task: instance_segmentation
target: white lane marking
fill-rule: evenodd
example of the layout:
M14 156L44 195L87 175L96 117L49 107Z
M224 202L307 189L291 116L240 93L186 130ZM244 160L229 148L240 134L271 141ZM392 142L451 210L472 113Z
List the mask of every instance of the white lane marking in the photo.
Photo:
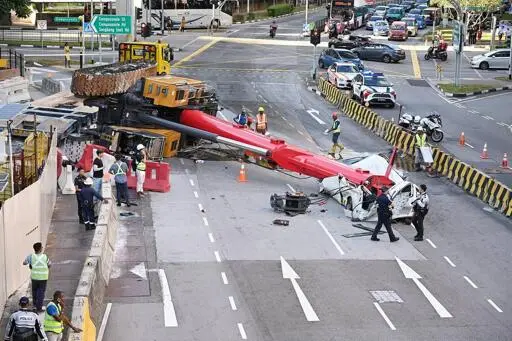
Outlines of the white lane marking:
M164 315L165 327L177 327L178 325L176 314L174 308L167 278L164 270L159 268L158 272L161 286L162 290L163 303L164 307Z
M484 79L484 78L478 70L479 69L472 68L478 76L480 79ZM471 61L469 57L464 53L463 54L467 61L471 64Z
M463 106L457 103L455 103L454 106L455 106L462 109L463 107Z
M180 158L180 162L183 166L185 164L183 159Z
M478 288L470 278L466 276L464 276L464 278L472 287L476 289Z
M216 261L220 263L221 261L220 255L218 251L214 251L214 256L215 254Z
M240 334L242 339L246 340L247 339L247 335L245 331L244 327L242 323L237 323Z
M287 186L294 194L296 192L294 188L289 184L287 184Z
M435 249L438 247L431 241L431 240L427 238L428 239L426 239L429 244Z
M223 281L223 284L228 285L229 283L225 272L221 272L221 277Z
M415 232L416 230L416 229L413 223L411 221L410 225Z
M198 206L199 210L202 212L204 209L202 205L202 204L199 203Z
M456 267L456 265L446 256L444 256L444 258L452 267Z
M320 124L323 125L325 125L325 122L318 117L316 116L320 113L316 110L312 109L306 111L312 118Z
M302 290L296 280L301 278L298 275L285 259L281 255L280 259L283 279L289 279L291 282L303 311L306 317L307 321L312 322L320 321L316 313Z
M215 240L212 233L208 233L209 239L212 244L213 242L214 244Z
M501 126L508 127L508 125L507 124L503 122L498 122L500 123L496 123Z
M286 117L282 116L281 117L283 120L288 121Z
M229 296L228 298L231 306L231 309L234 311L238 310L237 309L233 296Z
M265 103L269 103L268 102L264 97L263 100Z
M291 123L287 123L293 128L295 128L295 126Z
M199 39L199 37L196 37L196 38L192 40L186 44L181 47L181 49L183 49L188 46L195 42L195 41Z
M465 143L465 145L473 149L475 148L471 145L467 143Z
M378 311L390 328L392 330L396 330L396 328L383 310L379 304L380 303L374 302L374 305Z
M344 255L345 253L341 248L339 244L337 243L331 234L327 229L321 220L317 220L318 223L322 228L327 235L338 251L341 255Z
M190 181L191 186L195 186L194 181L191 179L189 179L189 183Z
M482 116L482 118L489 120L494 120L494 118L489 116Z
M203 217L203 222L205 226L209 226L209 225L208 221L206 217Z
M197 191L192 192L194 193L195 198L198 198L199 196Z
M303 136L304 136L304 133L302 131L298 131L298 133Z
M463 103L470 102L485 99L497 97L499 96L510 95L510 93L508 90L507 92L499 93L501 94L492 95L481 97L465 100L461 100L461 102L465 102Z
M500 307L497 306L491 299L487 299L488 303L495 309L499 312L501 313L503 312Z
M98 334L97 341L102 341L110 313L111 311L112 303L109 302L106 307L106 308L102 321Z
M223 119L226 121L228 121L227 117L220 111L218 111L218 113L222 118Z
M475 114L479 114L479 112L475 110L468 110L469 112Z

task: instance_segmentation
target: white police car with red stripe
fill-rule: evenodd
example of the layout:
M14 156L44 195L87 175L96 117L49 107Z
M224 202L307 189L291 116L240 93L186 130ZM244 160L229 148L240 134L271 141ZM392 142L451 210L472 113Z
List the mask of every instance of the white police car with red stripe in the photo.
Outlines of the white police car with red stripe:
M383 73L378 73L370 71L365 71L353 79L353 97L359 100L361 104L366 106L375 105L382 105L394 108L396 101L396 92L393 88L391 83L388 82Z

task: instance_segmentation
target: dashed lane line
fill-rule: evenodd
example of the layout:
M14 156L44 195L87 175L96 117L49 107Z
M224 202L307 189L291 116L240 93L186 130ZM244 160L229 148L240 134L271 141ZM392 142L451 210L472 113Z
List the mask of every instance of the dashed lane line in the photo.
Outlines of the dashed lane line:
M431 241L431 240L427 238L428 239L426 239L429 244L435 249L438 247Z
M477 286L476 286L472 280L467 276L463 276L466 281L474 288L476 289L479 287Z
M341 248L334 238L325 226L321 220L317 220L318 223L322 228L336 248L341 255L345 255L345 253Z
M379 304L380 303L374 302L374 306L375 306L377 310L383 318L388 325L391 330L396 330L396 328L394 325L383 310Z
M214 256L215 254L216 261L220 263L221 261L220 255L218 251L214 251Z
M496 310L501 313L503 313L502 309L494 303L491 299L487 299L488 303Z
M183 166L185 164L183 159L181 158L180 157L180 162Z
M198 206L199 211L203 212L204 210L203 206L201 206L203 205L199 203Z
M214 243L215 241L215 240L212 233L208 233L208 236L211 243Z
M192 192L194 193L195 198L198 198L199 196L197 191Z
M164 270L160 268L158 272L162 291L163 302L164 308L164 319L165 327L177 327L178 325L176 314L172 300L171 292L170 291L168 281Z
M209 226L209 225L208 221L206 217L203 217L203 222L205 226Z
M229 296L228 299L230 303L231 309L234 311L238 310L237 309L233 296Z
M223 283L223 284L228 285L229 283L229 281L228 280L225 272L221 272L221 276Z
M242 323L237 323L237 324L239 331L240 334L242 339L245 340L247 339L247 335L245 331L244 327Z
M474 146L471 145L467 143L465 143L465 145L473 149L474 149Z
M483 116L481 117L487 120L494 120L494 118L489 116Z
M457 266L446 256L443 256L443 257L450 266L455 267Z
M296 192L294 188L289 184L287 184L287 186L294 194Z
M112 302L108 302L106 308L98 334L97 341L102 341L106 328L106 324L107 326L109 316L111 311L112 306Z

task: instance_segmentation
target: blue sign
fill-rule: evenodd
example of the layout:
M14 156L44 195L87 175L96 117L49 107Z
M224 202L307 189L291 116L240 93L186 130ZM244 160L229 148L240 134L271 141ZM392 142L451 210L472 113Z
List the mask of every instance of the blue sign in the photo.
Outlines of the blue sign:
M95 32L93 30L90 22L84 22L83 25L83 32L86 33L91 33Z

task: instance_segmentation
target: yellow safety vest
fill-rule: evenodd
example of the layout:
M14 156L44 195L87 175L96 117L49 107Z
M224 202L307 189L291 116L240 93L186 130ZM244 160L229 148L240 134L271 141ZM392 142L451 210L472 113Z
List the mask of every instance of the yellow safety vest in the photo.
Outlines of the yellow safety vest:
M138 163L137 164L136 169L140 171L145 171L146 169L146 164L142 161Z
M70 48L71 47L67 46L65 47L64 48L65 58L68 60L70 60Z
M48 257L46 254L40 253L42 254L32 254L31 257L31 279L34 280L48 280L49 275L48 262Z
M113 175L115 176L120 175L124 175L126 174L121 167L121 165L117 163L116 164L116 165L118 168L117 172ZM138 168L138 165L137 166Z
M333 133L341 133L341 124L339 120L337 118L333 123L332 128L331 128ZM337 129L336 127L337 124Z
M52 306L52 305L56 307L58 311L59 316L62 310L62 309L59 304L55 304L54 302L50 302L47 306L47 310L45 311L44 324L43 324L45 333L46 332L52 332L56 334L60 334L62 333L64 329L63 322L55 320L55 318L47 313L48 307Z
M257 117L257 129L265 129L266 127L267 121L266 114L259 114L255 117Z
M426 145L426 135L424 134L422 135L416 135L415 138L415 142L417 147L425 147Z

